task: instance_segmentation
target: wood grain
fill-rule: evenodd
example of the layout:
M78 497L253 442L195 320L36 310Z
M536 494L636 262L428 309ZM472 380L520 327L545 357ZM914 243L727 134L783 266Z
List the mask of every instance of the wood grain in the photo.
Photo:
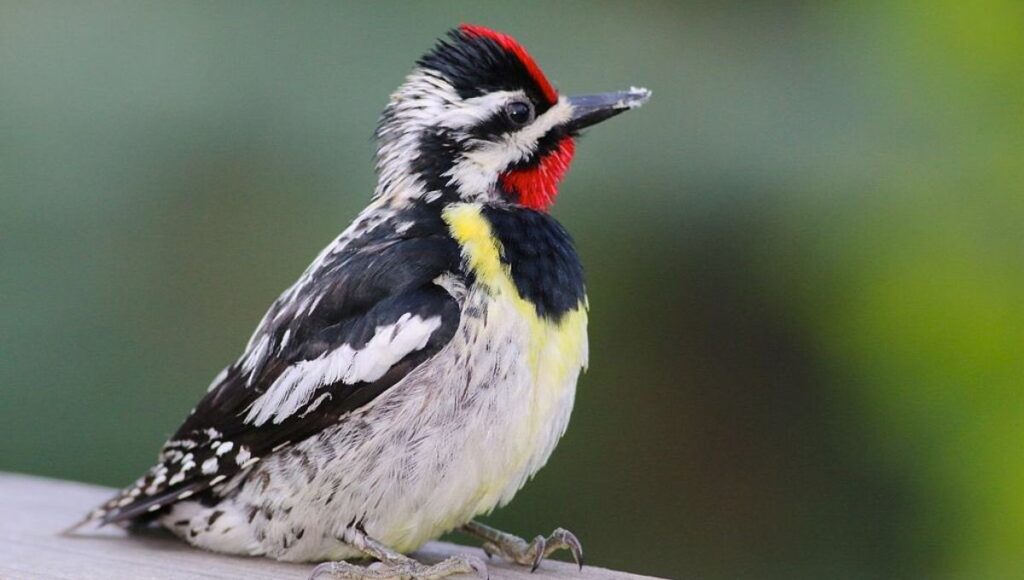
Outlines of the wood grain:
M192 548L161 530L129 534L119 529L83 530L68 538L58 533L112 494L114 490L91 485L20 475L0 473L0 580L42 579L95 580L126 579L192 579L305 580L313 567L307 564L287 564L265 559L224 556ZM492 559L488 561L490 578L494 580L594 579L603 580L643 579L647 577L588 566L579 572L572 564L547 560L536 573ZM477 548L433 541L414 556L424 561L437 561L454 553L468 553L484 558L483 552Z

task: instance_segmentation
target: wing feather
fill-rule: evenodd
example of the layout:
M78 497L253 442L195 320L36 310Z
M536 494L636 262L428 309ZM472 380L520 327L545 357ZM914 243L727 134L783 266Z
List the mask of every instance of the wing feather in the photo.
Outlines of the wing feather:
M460 304L450 291L450 276L459 271L459 247L447 235L443 224L420 215L397 227L401 215L382 220L376 230L363 234L358 242L340 238L335 243L342 251L324 251L298 282L272 305L238 361L224 370L174 436L165 444L157 464L134 484L89 515L104 524L140 522L177 501L206 493L214 493L231 478L268 455L313 435L373 400L443 348L458 329ZM445 288L435 281L445 279Z

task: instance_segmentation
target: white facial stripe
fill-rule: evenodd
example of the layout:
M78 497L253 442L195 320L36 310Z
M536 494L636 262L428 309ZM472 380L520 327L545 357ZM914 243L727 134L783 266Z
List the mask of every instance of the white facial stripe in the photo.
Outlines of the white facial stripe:
M453 129L465 129L470 128L486 120L502 109L507 103L517 99L527 99L522 91L499 91L481 96L467 99L448 110L441 117L438 125Z
M395 323L377 327L374 336L359 350L346 345L312 360L303 361L289 367L283 372L264 394L254 401L244 421L259 426L271 420L278 424L296 413L311 400L319 388L339 381L348 384L374 381L380 378L396 363L410 353L422 349L432 334L441 324L440 315L424 319L406 312Z
M524 147L528 143L535 146L538 140L554 127L569 121L572 115L572 106L565 97L560 97L558 102L541 115L531 124L519 131L507 135L506 139L515 141L517 146Z
M463 139L468 152L443 176L466 198L480 199L495 195L495 184L501 172L511 165L533 154L540 139L555 126L566 123L572 117L572 107L564 97L523 129L506 134L496 142L475 140L466 134L468 129L487 120L512 100L526 98L522 91L500 91L463 100L439 72L427 69L417 69L408 76L406 81L392 97L385 123L377 133L380 139L377 161L379 180L375 196L403 200L427 195L421 179L411 168L420 153L421 136L439 127L450 129L456 139Z
M565 97L560 97L559 102L523 129L506 134L501 140L496 142L482 141L476 142L476 148L468 152L447 174L464 195L473 195L488 191L492 188L499 174L512 164L527 158L534 153L539 140L553 128L568 121L572 115L572 107Z

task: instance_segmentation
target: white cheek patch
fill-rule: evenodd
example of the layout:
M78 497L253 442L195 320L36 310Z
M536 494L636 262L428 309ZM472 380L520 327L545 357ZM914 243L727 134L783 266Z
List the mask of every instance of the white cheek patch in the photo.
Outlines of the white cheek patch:
M313 398L318 388L338 382L349 384L374 381L380 378L396 363L410 353L421 349L425 346L433 332L441 326L441 316L436 316L425 319L407 312L392 324L377 327L374 336L358 351L347 344L315 359L303 361L289 367L279 376L266 392L253 402L246 417L245 422L258 426L272 420L275 425L294 415Z
M523 91L498 91L481 96L462 99L441 73L427 69L417 69L407 77L406 82L392 97L387 120L377 132L380 141L377 158L378 184L375 197L387 196L405 198L441 194L426 191L421 179L411 168L419 154L422 134L438 128L448 129L459 139L469 139L461 144L471 150L442 176L466 198L491 195L499 175L509 166L531 155L536 149L537 141L553 127L568 121L572 115L572 107L564 96L526 128L506 135L498 142L476 141L466 135L468 129L480 124L497 113L511 100L527 98Z
M572 115L572 108L567 99L562 96L557 103L529 125L518 131L508 133L499 142L475 142L476 147L470 151L446 173L451 183L455 184L463 195L475 195L489 191L493 187L502 171L514 164L532 155L536 149L538 141L553 128L570 120ZM514 93L495 93L506 95L501 106L507 101L509 95ZM493 111L481 118L486 119Z

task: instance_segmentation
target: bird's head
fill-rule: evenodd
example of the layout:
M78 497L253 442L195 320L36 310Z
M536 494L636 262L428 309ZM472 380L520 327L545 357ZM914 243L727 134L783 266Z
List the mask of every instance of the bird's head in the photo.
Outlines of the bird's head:
M480 26L465 25L453 30L422 58L401 87L392 96L377 128L378 197L403 199L420 197L430 201L474 201L517 204L539 210L547 210L555 200L559 183L573 159L576 138L582 129L645 103L651 93L644 89L571 97L560 95L525 49L512 37Z

